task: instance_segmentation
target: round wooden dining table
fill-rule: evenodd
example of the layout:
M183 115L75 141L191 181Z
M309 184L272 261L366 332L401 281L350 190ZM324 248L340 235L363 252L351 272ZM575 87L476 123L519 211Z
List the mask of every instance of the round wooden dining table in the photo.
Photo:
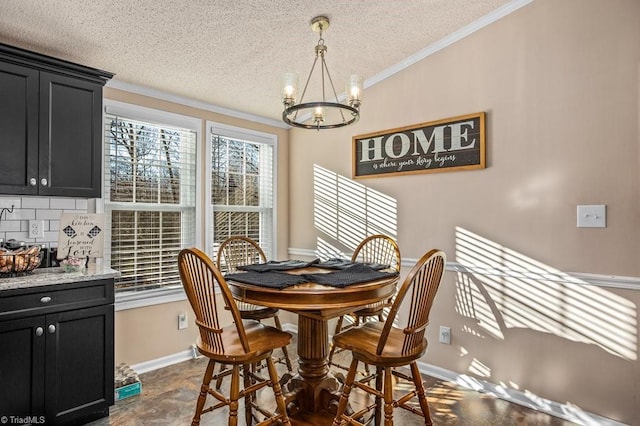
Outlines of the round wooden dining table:
M290 410L292 418L302 420L301 424L324 424L332 419L332 403L338 396L339 381L329 372L328 355L330 347L328 329L328 320L353 311L360 307L390 298L394 293L399 279L397 275L381 279L355 284L340 288L309 282L298 284L282 289L278 289L228 280L229 288L236 299L244 302L286 310L298 314L298 334L297 351L299 358L298 374L289 383L290 396L289 400L294 402L294 408ZM293 274L305 274L328 273L329 270L316 267L307 267L286 272Z

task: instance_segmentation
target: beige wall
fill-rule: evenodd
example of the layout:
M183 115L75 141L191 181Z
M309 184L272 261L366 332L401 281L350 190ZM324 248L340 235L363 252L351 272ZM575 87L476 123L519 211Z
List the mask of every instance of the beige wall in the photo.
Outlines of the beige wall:
M187 350L195 342L198 332L194 322L194 315L187 301L180 301L115 312L115 355L116 365L123 362L129 365L155 360ZM177 319L179 314L185 312L188 314L189 325L187 329L177 330Z
M194 343L197 333L192 312L187 301L182 301L116 312L115 351L116 363L125 362L131 365L175 354L188 349ZM278 174L277 178L278 192L277 207L278 211L277 226L277 258L286 258L288 238L288 159L288 132L284 129L230 117L202 109L165 101L112 88L105 88L105 99L114 100L203 119L202 138L206 137L206 120L277 135L278 141ZM177 330L177 317L180 312L189 312L190 327L183 330ZM206 194L201 194L206 215ZM201 228L205 230L203 213Z
M633 0L537 0L365 91L361 121L352 127L319 132L294 129L290 133L290 198L294 209L290 215L289 245L293 249L314 250L324 243L346 250L353 249L349 228L337 237L314 224L314 167L351 179L351 137L357 135L482 111L487 113L487 169L356 180L356 184L394 199L398 208L386 212L397 224L397 237L404 259L416 259L433 246L445 250L451 262L538 271L558 277L570 272L640 277L640 142L639 138L640 2ZM560 280L454 274L448 271L432 313L431 344L425 362L562 403L574 404L584 410L639 426L640 368L638 361L638 291L566 283ZM580 204L606 204L608 226L604 229L576 228L576 206ZM437 344L437 326L446 324L452 328L452 346Z
M314 166L348 180L351 176L351 137L356 135L481 111L487 112L487 169L480 170L356 180L355 185L394 200L396 208L385 212L393 221L404 260L416 259L432 246L445 250L450 262L467 263L475 257L476 267L496 266L538 271L557 277L570 272L640 277L640 171L640 84L640 4L635 0L538 0L365 91L362 120L354 126L328 131L283 130L109 88L104 94L108 98L277 134L279 141L278 209L278 258L287 258L287 248L314 251L323 243L348 251L353 249L353 229L339 237L314 223ZM554 401L574 404L581 409L638 426L637 411L640 401L640 367L638 363L638 291L566 283L562 280L447 273L433 310L429 335L431 344L424 362ZM173 354L189 348L197 332L190 314L191 327L178 332L176 322L178 312L191 312L186 302L177 302L116 313L116 361L134 364ZM607 204L607 229L578 229L575 225L577 204ZM436 344L439 324L452 327L452 346ZM296 320L283 312L283 322Z

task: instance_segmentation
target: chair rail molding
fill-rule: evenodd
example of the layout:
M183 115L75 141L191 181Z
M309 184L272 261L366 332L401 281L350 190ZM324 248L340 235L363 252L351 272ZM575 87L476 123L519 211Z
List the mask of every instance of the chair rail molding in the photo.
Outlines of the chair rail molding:
M634 290L640 290L640 277L619 276L613 275L596 274L580 272L571 272L547 271L543 272L531 270L518 270L507 268L486 268L471 266L467 266L457 262L448 261L446 265L446 271L487 276L499 276L513 278L518 278L551 282L559 282L567 284L585 285L612 288ZM312 259L318 257L316 251L311 249L293 248L289 248L288 253L292 258L299 257L310 258ZM402 267L412 267L419 260L412 258L402 258Z
M576 272L554 272L548 271L542 272L530 270L516 270L508 268L485 268L463 265L457 262L447 262L447 271L489 276L499 276L511 278L517 278L550 282L555 282L567 284L585 285L623 289L640 290L640 277L633 277L595 274ZM413 259L407 259L411 266ZM403 266L406 264L403 258Z

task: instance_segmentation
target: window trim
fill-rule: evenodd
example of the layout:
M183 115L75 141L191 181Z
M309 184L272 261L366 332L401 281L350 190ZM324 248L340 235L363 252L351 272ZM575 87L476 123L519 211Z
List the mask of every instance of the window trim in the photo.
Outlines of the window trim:
M106 123L106 114L120 115L129 118L158 124L185 128L195 132L196 142L195 211L194 223L195 234L194 239L196 247L203 247L206 240L202 231L202 224L203 204L201 194L204 177L202 164L203 152L202 126L203 119L171 112L113 100L105 99L103 111L103 129ZM115 310L117 311L178 301L187 299L183 289L172 286L165 288L145 291L138 293L120 294L116 292L115 297ZM106 172L103 168L102 179L103 198L98 199L96 203L96 212L104 214L106 194L104 193ZM103 167L106 167L106 159L104 134L103 130L102 147L102 157ZM121 203L115 202L111 205L117 205ZM160 205L158 210L163 209Z
M273 257L277 255L277 239L278 186L278 137L274 134L239 127L217 122L206 120L206 143L204 143L204 155L206 160L204 185L206 209L205 220L205 239L204 243L206 248L205 252L214 260L217 253L209 253L212 246L213 237L212 232L213 227L212 220L212 216L209 211L211 204L211 154L211 138L214 134L223 136L229 138L238 139L272 146L272 173L273 183L272 194L273 198L272 219L272 238L270 250Z

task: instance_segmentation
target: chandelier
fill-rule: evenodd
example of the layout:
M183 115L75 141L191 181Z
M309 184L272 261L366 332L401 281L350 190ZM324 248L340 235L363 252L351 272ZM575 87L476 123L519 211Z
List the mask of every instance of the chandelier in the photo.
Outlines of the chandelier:
M282 116L284 122L295 127L320 130L342 127L355 123L359 118L359 110L361 102L362 86L362 77L355 75L351 75L346 86L346 103L340 103L325 60L327 48L322 37L323 33L329 26L329 19L324 16L318 16L311 21L312 30L319 33L318 43L315 47L315 58L298 103L296 103L297 87L297 75L293 73L285 73L283 84L283 100L284 110ZM313 75L316 65L320 61L320 69L318 78L321 96L321 100L303 102Z

